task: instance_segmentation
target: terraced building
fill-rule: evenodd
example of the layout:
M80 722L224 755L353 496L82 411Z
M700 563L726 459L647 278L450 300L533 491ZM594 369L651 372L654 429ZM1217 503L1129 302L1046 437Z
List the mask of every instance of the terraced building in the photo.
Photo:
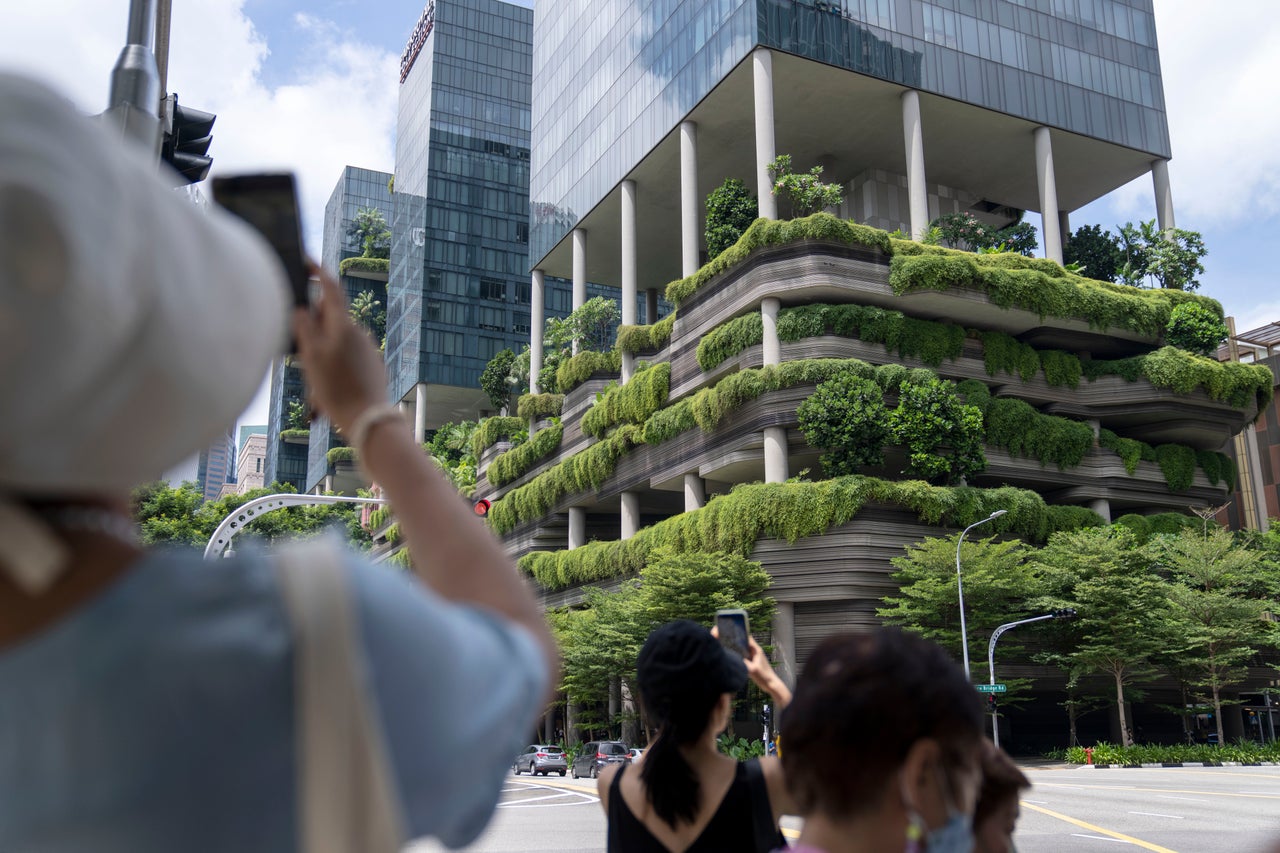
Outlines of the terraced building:
M581 353L550 376L538 375L542 341L533 336L533 391L518 407L533 436L517 448L501 443L502 428L486 429L477 496L492 501L491 522L539 585L547 608L576 604L585 585L611 585L635 574L656 549L742 552L766 566L778 604L771 641L785 677L793 678L815 644L831 632L871 626L883 596L894 588L889 560L923 537L944 535L1006 509L986 530L1039 543L1056 530L1221 503L1233 474L1220 450L1270 398L1272 378L1247 365L1225 365L1163 345L1169 313L1180 302L1198 302L1222 316L1217 302L1181 292L1143 291L1083 279L1058 265L1070 212L1144 173L1152 175L1161 227L1174 225L1165 163L1170 154L1150 0L923 2L919 0L674 0L642 4L549 0L535 8L530 254L534 329L539 328L544 279L570 277L577 308L588 280L619 285L624 298L616 358ZM829 477L800 427L799 410L821 384L838 375L865 380L888 412L940 377L981 414L982 467L957 484L954 469L928 483L918 476L920 448L894 446L856 475ZM939 213L968 212L997 227L1026 211L1040 211L1047 259L967 254L890 236L891 229L919 238ZM767 167L782 152L845 187L845 201L835 212L780 222ZM701 211L707 193L731 176L757 191L760 219L730 250L708 259ZM637 293L664 293L676 311L659 322L636 314Z

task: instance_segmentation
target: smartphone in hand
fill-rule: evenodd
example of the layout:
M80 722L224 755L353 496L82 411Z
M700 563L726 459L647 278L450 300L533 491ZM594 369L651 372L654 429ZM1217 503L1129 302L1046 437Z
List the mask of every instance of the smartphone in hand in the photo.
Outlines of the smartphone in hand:
M303 308L309 304L309 268L304 251L295 178L291 173L253 174L215 177L212 181L213 197L218 204L247 222L262 234L280 258L287 273L294 304Z
M744 609L719 609L716 614L716 623L719 640L724 647L745 659L750 656L748 615Z

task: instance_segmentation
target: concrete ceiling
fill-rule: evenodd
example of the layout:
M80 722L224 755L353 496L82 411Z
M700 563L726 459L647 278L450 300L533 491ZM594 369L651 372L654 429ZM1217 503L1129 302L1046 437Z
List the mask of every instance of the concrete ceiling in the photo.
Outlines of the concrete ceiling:
M775 51L773 57L776 152L791 154L798 170L822 164L826 180L846 182L867 168L906 173L900 100L903 86ZM923 92L920 96L927 180L970 192L996 204L1033 211L1039 207L1032 122ZM728 177L738 177L756 191L752 63L747 57L687 117L698 124L698 195L701 200ZM637 184L638 289L661 288L680 276L679 131L675 128L626 176ZM1068 212L1079 208L1148 171L1152 155L1053 128L1052 135L1059 206ZM620 282L621 188L617 186L578 223L587 231L587 280L617 286ZM572 239L567 234L538 265L548 275L572 277Z

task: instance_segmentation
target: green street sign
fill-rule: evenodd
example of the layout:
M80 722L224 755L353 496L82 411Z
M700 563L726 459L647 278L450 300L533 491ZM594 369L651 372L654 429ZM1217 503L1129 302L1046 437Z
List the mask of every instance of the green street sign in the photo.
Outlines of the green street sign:
M1001 682L996 684L979 684L975 685L977 691L981 693L1005 693L1007 690L1007 686Z

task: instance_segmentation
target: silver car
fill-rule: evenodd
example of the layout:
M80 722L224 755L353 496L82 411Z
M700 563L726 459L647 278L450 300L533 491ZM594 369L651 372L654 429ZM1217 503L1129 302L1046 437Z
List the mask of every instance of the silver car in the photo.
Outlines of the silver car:
M552 745L538 745L534 744L527 747L513 762L513 772L517 775L523 772L527 772L531 775L547 775L553 772L559 773L562 777L566 775L568 767L566 755L561 747Z

